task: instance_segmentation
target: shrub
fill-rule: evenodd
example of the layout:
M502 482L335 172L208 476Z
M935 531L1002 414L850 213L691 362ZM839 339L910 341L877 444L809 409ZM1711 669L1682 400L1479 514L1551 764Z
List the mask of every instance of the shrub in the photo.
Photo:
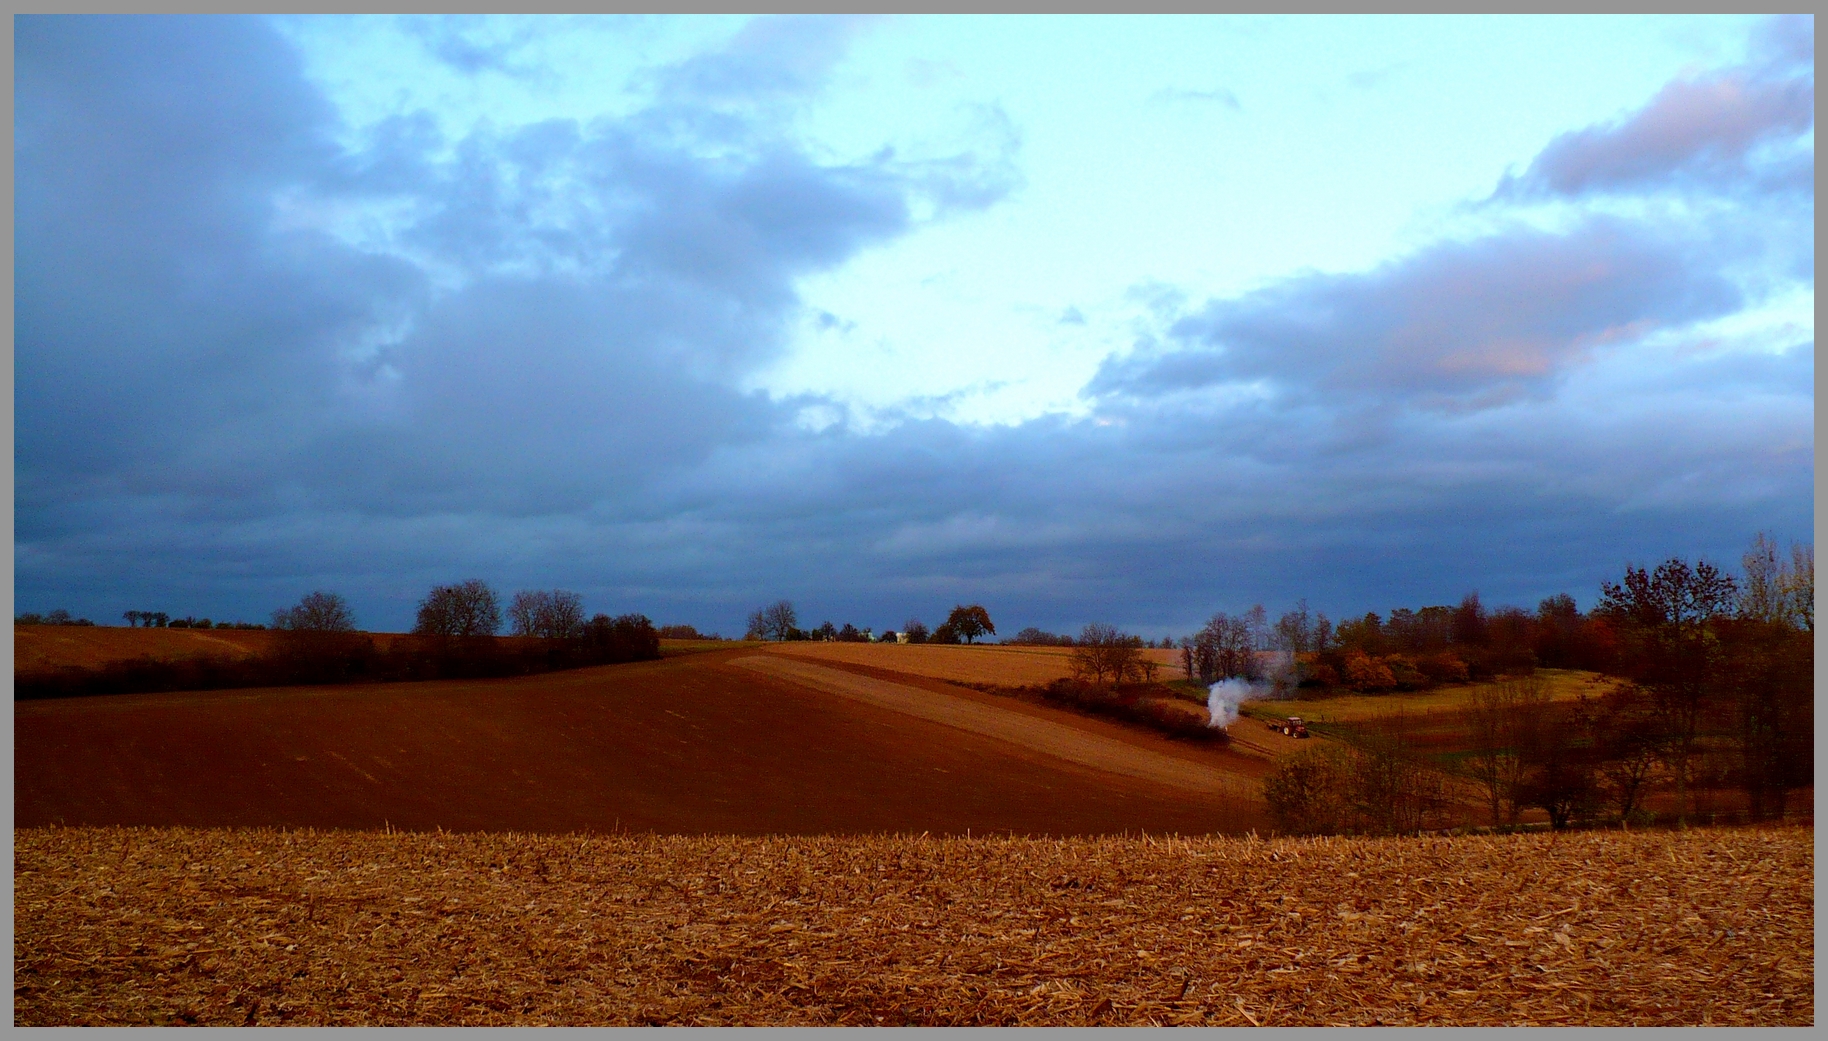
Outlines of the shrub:
M1335 747L1320 746L1281 760L1263 782L1262 791L1280 830L1295 835L1332 834L1347 830L1350 820L1352 775L1349 751Z
M1424 657L1417 661L1416 666L1427 679L1435 683L1466 683L1470 678L1467 665L1457 656L1449 651Z
M1384 692L1395 689L1396 679L1391 670L1381 662L1357 650L1350 650L1345 656L1343 664L1345 684L1352 689L1367 693Z

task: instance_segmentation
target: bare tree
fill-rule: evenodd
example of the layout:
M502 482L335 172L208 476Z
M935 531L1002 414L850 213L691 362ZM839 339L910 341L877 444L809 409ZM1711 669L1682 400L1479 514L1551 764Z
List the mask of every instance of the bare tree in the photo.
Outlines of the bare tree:
M1548 706L1547 689L1539 679L1531 677L1504 681L1476 689L1471 693L1468 716L1474 746L1462 762L1462 770L1481 787L1489 801L1491 820L1494 827L1506 820L1515 824L1520 809L1521 787L1525 771L1524 751L1531 743L1530 729ZM1501 819L1501 805L1507 812Z
M546 591L523 591L515 594L508 611L510 630L514 635L552 639L573 639L582 635L585 623L581 597L577 593L561 590Z
M1603 583L1599 610L1626 628L1629 639L1628 674L1646 690L1662 736L1662 751L1676 783L1678 822L1685 825L1689 809L1691 768L1697 758L1702 719L1709 713L1724 708L1725 698L1719 697L1730 683L1732 666L1713 625L1738 609L1740 598L1736 580L1705 560L1692 565L1673 557L1652 571L1628 566L1622 583Z
M272 628L278 630L308 632L351 632L355 630L354 617L346 601L339 593L315 591L306 595L293 607L276 610L272 617Z
M1142 653L1140 638L1126 635L1111 625L1095 623L1084 627L1069 659L1069 665L1076 678L1099 684L1146 680L1153 677L1154 663L1146 661Z
M1319 649L1314 646L1313 622L1305 599L1300 599L1294 610L1284 613L1275 624L1273 642L1276 649L1294 653L1303 653Z
M501 628L501 617L497 595L487 584L476 578L456 585L435 586L419 605L414 632L425 635L473 637L494 635Z
M791 602L784 599L759 609L751 614L748 621L748 637L753 638L781 641L787 640L797 628L797 614Z

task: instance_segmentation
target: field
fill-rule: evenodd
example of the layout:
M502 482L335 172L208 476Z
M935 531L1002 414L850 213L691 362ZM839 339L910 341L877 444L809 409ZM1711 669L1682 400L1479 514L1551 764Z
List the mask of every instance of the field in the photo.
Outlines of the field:
M1254 701L1246 704L1249 713L1264 719L1299 716L1311 722L1359 724L1401 713L1423 721L1431 717L1460 717L1470 704L1472 695L1490 684L1462 684L1418 692L1371 695L1345 693L1299 699ZM1566 670L1541 669L1536 674L1552 702L1572 702L1581 697L1599 698L1613 688L1618 681L1595 673Z
M95 626L14 626L15 674L27 674L63 668L95 668L109 663L141 657L170 660L212 657L239 659L267 651L274 634L263 630L205 630Z
M15 1025L46 1024L1484 1024L1809 1024L1813 1022L1813 831L1807 827L1376 840L1274 840L1255 786L1275 757L1303 746L1245 720L1232 748L1196 744L963 685L1031 684L1066 675L1061 649L669 643L664 660L502 679L88 697L15 703ZM1418 698L1445 723L1461 693L1295 702L1291 711L1365 719ZM214 634L101 628L82 653L98 661L150 636L188 653Z
M1813 1025L1813 835L1793 828L1374 840L852 837L775 838L78 829L31 829L15 832L15 1024L887 1024L1364 1024Z
M17 824L443 829L468 831L807 834L907 831L1057 834L1239 832L1268 826L1250 781L1262 772L1263 761L1221 749L1188 745L1050 707L1033 706L918 677L898 682L738 646L660 660L507 679L126 695L15 703L15 812ZM757 662L799 666L798 676L755 668Z
M798 642L768 645L769 652L823 662L866 666L893 672L961 683L1009 686L1040 685L1072 676L1069 664L1072 648L1062 647L981 645L895 644ZM1179 660L1177 651L1151 649L1142 653L1162 666L1164 677Z

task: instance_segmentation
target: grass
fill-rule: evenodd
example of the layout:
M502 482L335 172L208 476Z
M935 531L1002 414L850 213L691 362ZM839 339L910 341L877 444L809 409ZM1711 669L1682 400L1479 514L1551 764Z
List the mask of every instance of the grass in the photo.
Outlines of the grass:
M1241 706L1241 714L1263 720L1298 715L1310 723L1331 724L1357 724L1399 714L1426 720L1432 716L1460 716L1469 705L1473 694L1492 684L1462 684L1425 691L1376 695L1343 693L1304 698L1250 701ZM1535 675L1546 685L1552 702L1571 702L1582 696L1597 697L1610 690L1617 681L1595 673L1572 670L1541 669Z

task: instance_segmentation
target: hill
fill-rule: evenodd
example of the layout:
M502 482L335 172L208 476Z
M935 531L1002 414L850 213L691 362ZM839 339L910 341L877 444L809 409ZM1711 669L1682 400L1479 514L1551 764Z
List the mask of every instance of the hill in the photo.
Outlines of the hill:
M446 829L467 831L806 834L905 831L1060 834L1240 832L1268 826L1253 788L1264 761L1228 751L1189 745L1056 709L1019 703L931 680L871 681L808 661L799 675L754 666L778 658L739 646L661 660L504 679L105 696L15 704L15 811L17 824Z

